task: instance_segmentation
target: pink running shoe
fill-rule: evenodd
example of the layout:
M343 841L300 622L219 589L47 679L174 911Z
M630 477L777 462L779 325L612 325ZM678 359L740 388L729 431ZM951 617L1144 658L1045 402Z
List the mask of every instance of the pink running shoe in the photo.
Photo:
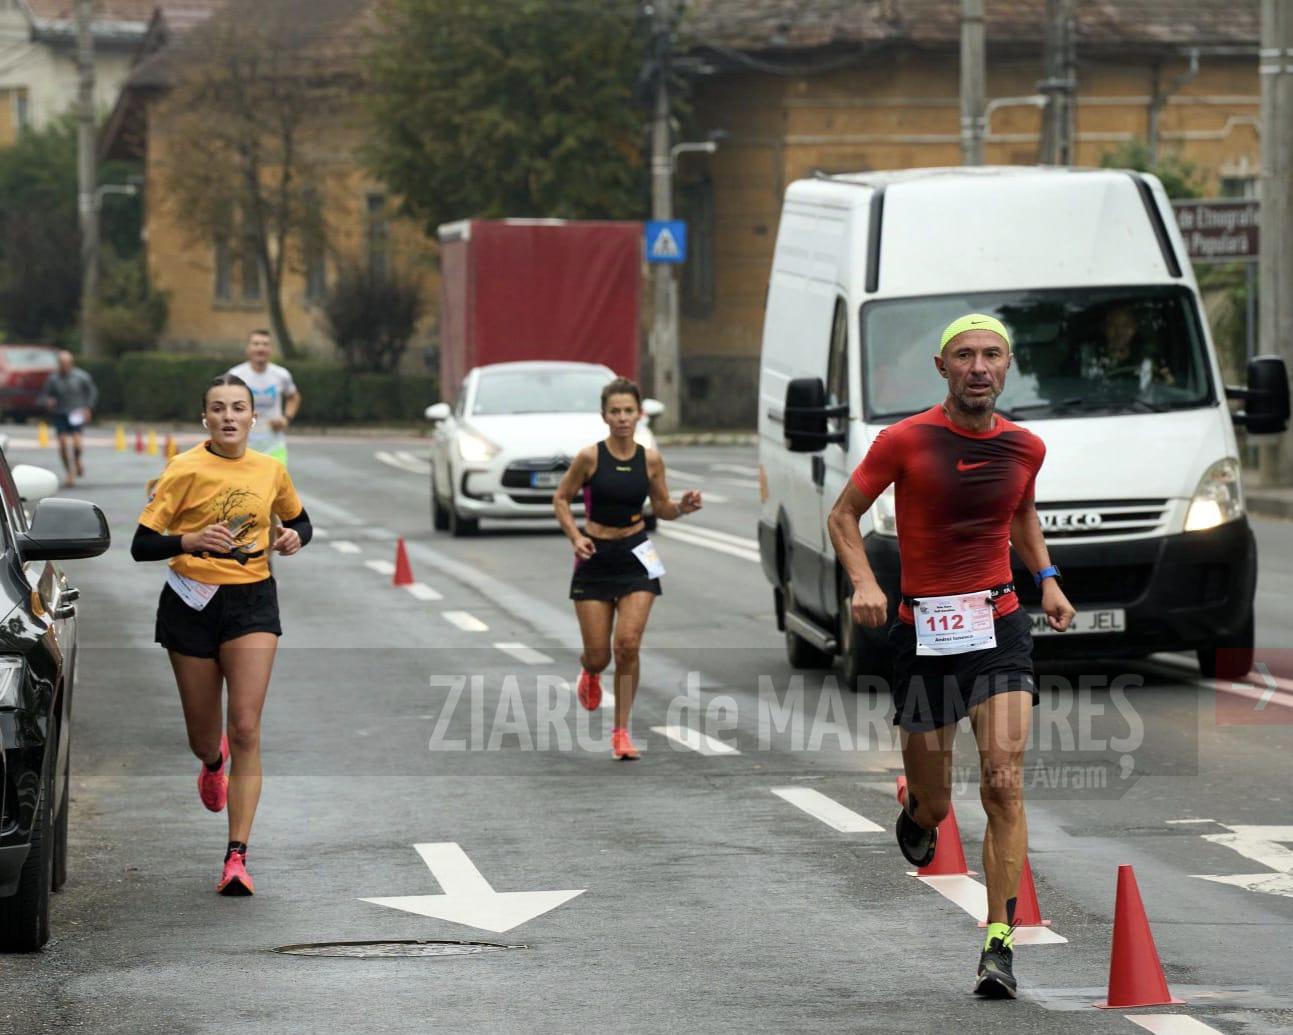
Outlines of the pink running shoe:
M245 853L235 851L230 853L228 858L225 862L221 879L216 889L218 893L227 896L250 896L254 894L254 885L245 865Z
M602 698L602 690L599 674L591 673L582 669L577 683L577 696L580 703L586 710L593 711L600 706Z
M226 808L228 783L225 768L229 756L227 735L221 739L221 767L214 771L209 770L205 764L201 764L197 782L201 801L208 810L218 813Z
M626 728L613 728L611 741L613 758L617 760L636 760L640 757L638 751L633 745Z

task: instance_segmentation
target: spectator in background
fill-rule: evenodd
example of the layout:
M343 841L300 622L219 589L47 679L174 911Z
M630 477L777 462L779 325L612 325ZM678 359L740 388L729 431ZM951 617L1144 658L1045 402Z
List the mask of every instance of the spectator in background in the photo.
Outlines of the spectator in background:
M52 412L59 445L61 459L66 473L66 486L73 487L77 477L84 477L82 430L89 422L98 399L97 387L89 374L76 366L71 352L64 350L58 354L58 368L46 381L41 401Z

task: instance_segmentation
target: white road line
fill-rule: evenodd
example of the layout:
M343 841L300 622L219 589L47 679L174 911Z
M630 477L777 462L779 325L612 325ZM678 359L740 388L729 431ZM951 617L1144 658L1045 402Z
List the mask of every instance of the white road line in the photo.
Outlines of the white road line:
M736 535L718 530L702 524L688 521L683 525L674 524L669 526L670 530L680 531L712 539L757 552L759 547L756 539Z
M743 489L757 489L760 487L757 481L727 477L723 477L718 479L721 484Z
M1200 824L1217 822L1209 818L1188 818L1186 819L1178 819L1164 821L1169 825Z
M703 537L661 525L657 527L657 533L668 539L676 540L736 557L756 564L760 562L759 553L714 540L709 540Z
M417 599L423 601L435 601L443 599L442 594L433 588L426 584L421 582L416 582L402 587L408 592Z
M748 466L722 463L713 463L709 465L711 470L727 472L750 477L757 478L759 472L757 468Z
M615 704L615 695L607 689L603 688L601 704L601 708L608 711L613 711Z
M430 473L431 466L429 460L430 453L420 456L410 451L395 451L394 455L399 459L410 465L416 465L420 467L423 473Z
M329 538L329 532L326 530L313 525L313 538L324 539Z
M1209 679L1202 676L1186 662L1174 655L1169 657L1160 655L1150 659L1157 667L1177 670L1196 683L1207 688L1270 703L1276 703L1286 707L1293 707L1293 680L1271 674L1265 663L1259 662L1256 671L1249 673L1245 678L1235 681Z
M987 922L987 891L983 884L965 875L946 876L917 876L919 880L935 890L979 922ZM1067 939L1047 927L1042 926L1016 927L1014 934L1014 943L1027 945L1067 944Z
M374 540L393 540L397 538L396 534L391 530L381 527L372 527L367 530L366 534L367 538Z
M1182 1014L1142 1015L1125 1014L1125 1018L1155 1035L1219 1035L1224 1035L1216 1029L1190 1016Z
M771 787L772 793L836 830L845 833L865 833L884 832L885 828L849 809L815 789L803 787Z
M306 509L312 516L322 514L326 520L337 524L358 526L368 524L363 518L346 509L308 494L302 498Z
M445 619L464 631L479 632L488 631L488 626L470 613L463 611L447 611L442 613Z
M352 541L344 540L333 540L328 544L336 551L343 554L357 554L361 552L361 548Z
M428 475L430 471L429 464L409 458L405 460L405 454L388 452L383 450L375 452L374 457L382 463L398 470L417 475Z
M365 566L381 575L389 576L394 574L395 568L394 563L384 560L367 560L363 562Z
M550 656L519 643L501 642L493 644L495 648L509 655L526 664L535 665L553 664L553 660Z
M1249 891L1293 897L1293 851L1284 846L1293 842L1293 826L1271 825L1224 825L1230 833L1200 835L1204 840L1230 848L1246 858L1261 864L1276 872L1222 875L1193 875L1208 881L1242 888Z
M702 483L706 480L704 475L689 472L668 466L666 472L668 478L691 484L697 484Z
M651 726L651 731L661 735L682 746L695 751L701 755L710 756L740 754L738 749L689 727L681 726Z

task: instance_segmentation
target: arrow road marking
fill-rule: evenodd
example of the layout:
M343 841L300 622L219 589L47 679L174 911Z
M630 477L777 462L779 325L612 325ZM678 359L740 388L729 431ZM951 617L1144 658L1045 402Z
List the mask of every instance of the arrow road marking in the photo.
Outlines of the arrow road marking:
M582 894L586 889L540 892L496 892L456 842L417 844L413 845L443 890L444 894L360 899L365 902L500 934L519 926Z
M1155 1035L1222 1035L1219 1031L1192 1017L1181 1014L1137 1015L1125 1014L1125 1018Z
M1261 825L1232 825L1222 824L1230 833L1201 835L1204 840L1230 848L1245 857L1270 868L1273 872L1225 875L1193 875L1197 878L1242 888L1249 891L1293 897L1293 851L1283 845L1293 843L1293 826Z

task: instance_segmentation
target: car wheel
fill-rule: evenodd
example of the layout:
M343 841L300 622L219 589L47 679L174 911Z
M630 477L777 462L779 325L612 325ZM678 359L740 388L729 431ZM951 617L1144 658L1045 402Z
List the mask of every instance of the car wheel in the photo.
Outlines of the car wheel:
M430 486L432 522L435 531L445 531L449 529L450 523L449 511L442 502L436 489L434 470L431 475Z
M798 669L830 669L834 662L833 656L821 650L792 631L788 619L784 633L787 659L791 667ZM786 575L783 582L782 591L787 614L794 609L794 599L790 577Z
M476 535L479 529L478 519L464 517L459 514L454 498L451 496L447 509L448 513L447 517L448 529L452 536L458 538Z
M891 660L886 647L871 640L853 621L851 611L852 592L847 579L841 579L839 610L839 644L843 676L848 688L858 692L862 679L888 679L891 671Z
M34 952L42 948L49 939L49 898L52 882L53 856L52 802L53 786L52 765L44 780L38 812L32 826L29 853L20 874L18 888L14 895L0 900L0 951L19 952Z
M63 778L63 789L57 818L54 822L53 864L51 890L58 893L66 883L67 878L70 801L70 750Z
M1206 648L1198 648L1197 655L1201 674L1208 678L1231 680L1241 680L1253 667L1255 651L1255 635L1254 618L1251 612L1246 622L1235 634Z

